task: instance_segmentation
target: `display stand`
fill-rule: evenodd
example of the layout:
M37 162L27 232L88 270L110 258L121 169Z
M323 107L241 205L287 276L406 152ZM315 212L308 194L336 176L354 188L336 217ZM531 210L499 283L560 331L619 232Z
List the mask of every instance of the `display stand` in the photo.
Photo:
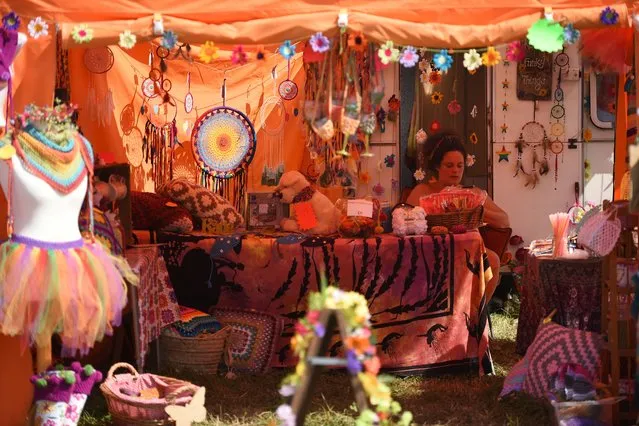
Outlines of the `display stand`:
M346 359L339 358L323 357L327 352L336 326L343 340L348 336L347 329L347 324L342 312L335 310L323 310L320 315L319 323L323 325L326 331L322 337L316 336L311 343L306 359L306 368L301 378L300 386L293 397L291 405L296 417L296 425L300 426L304 425L306 416L310 407L311 397L311 392L316 385L318 377L324 367L340 367L344 368L348 365ZM360 413L368 409L368 401L362 385L357 376L351 375L350 381L355 395L355 399Z

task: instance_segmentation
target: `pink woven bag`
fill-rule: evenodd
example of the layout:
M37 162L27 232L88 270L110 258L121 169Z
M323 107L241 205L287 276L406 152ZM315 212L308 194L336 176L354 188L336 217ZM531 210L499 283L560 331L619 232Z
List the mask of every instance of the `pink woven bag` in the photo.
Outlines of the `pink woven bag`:
M620 221L616 216L616 208L612 207L607 210L600 212L587 219L580 229L577 239L578 243L594 252L597 256L606 256L613 250L618 240L621 230L621 225Z

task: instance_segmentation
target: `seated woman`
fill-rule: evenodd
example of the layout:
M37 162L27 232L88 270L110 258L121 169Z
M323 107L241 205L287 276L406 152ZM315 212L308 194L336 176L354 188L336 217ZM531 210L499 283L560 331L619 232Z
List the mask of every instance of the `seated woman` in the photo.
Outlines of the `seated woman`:
M414 206L419 206L420 197L439 192L448 186L459 186L462 181L467 153L461 140L454 132L445 131L430 136L424 145L424 151L426 182L417 185L412 191L406 202ZM484 222L497 228L509 228L509 221L507 213L496 205L489 196L484 205ZM500 260L498 255L490 250L486 250L493 275L491 281L485 286L488 291L487 296L492 296L499 279Z

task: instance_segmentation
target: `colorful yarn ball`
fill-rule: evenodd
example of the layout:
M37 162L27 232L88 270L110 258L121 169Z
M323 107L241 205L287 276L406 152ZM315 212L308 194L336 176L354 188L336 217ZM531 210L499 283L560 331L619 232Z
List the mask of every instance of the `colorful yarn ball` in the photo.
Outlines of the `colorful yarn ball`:
M434 234L446 234L449 232L447 227L443 226L433 226L431 229L431 233Z

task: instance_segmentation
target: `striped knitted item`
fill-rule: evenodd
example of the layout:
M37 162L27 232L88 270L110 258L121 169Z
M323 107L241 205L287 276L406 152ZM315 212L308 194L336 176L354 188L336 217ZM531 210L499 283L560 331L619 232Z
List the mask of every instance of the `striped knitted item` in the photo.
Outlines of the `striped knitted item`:
M53 188L62 194L68 194L78 187L85 179L89 170L93 170L93 153L90 143L76 131L72 137L61 143L53 142L31 125L27 125L22 131L16 131L14 145L24 167L28 172L44 180Z
M187 307L180 307L180 320L172 325L174 329L181 337L195 337L201 334L214 333L221 329L221 324L212 316L203 312Z

